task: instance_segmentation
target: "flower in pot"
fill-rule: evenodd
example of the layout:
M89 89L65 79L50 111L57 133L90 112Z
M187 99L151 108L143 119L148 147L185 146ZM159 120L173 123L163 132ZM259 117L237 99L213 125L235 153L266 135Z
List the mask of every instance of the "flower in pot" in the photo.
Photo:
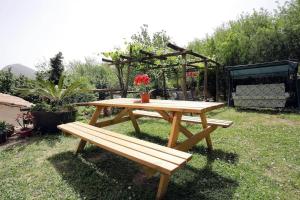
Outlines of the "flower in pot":
M141 99L141 103L149 103L150 98L150 94L148 93L149 89L149 85L151 80L149 76L146 74L138 74L140 75L136 75L134 79L134 85L135 85L139 88L140 92Z
M66 104L64 100L72 95L88 91L88 87L87 80L80 78L68 84L65 83L65 77L63 74L59 79L57 86L54 82L48 80L44 80L40 79L36 81L33 88L25 89L20 89L19 91L26 94L34 94L40 96L41 102L35 105L31 108L31 112L33 116L33 123L35 128L42 131L53 132L58 132L57 125L68 122L75 121L76 111L73 105Z
M33 117L30 112L28 112L24 113L18 114L16 120L18 124L19 124L21 128L17 133L18 134L22 137L27 137L31 136L32 130L32 128L27 127L31 124L32 124Z

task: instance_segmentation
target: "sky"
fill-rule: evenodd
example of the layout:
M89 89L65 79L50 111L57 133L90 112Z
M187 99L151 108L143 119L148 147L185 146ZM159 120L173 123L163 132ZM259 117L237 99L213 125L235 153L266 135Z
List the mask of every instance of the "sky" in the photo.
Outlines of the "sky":
M166 0L64 0L0 0L0 69L5 66L10 64L19 63L27 66L33 68L39 63L48 60L60 51L63 53L65 63L74 60L84 60L85 57L92 57L100 61L99 53L112 50L117 47L122 47L125 40L129 41L131 35L138 32L143 24L148 24L150 32L165 30L171 38L177 45L185 46L191 41L196 38L203 38L207 34L212 34L217 27L230 20L236 19L240 14L252 12L255 9L265 8L271 12L279 5L283 5L286 0Z

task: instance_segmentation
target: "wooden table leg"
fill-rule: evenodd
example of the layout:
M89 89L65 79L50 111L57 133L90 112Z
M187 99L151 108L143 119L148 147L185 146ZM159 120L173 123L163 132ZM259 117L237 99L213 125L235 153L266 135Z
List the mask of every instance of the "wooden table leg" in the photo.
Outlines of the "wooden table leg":
M163 198L166 193L168 185L170 178L170 176L169 175L161 174L160 176L160 180L157 193L156 196L156 200L160 200L163 199Z
M168 147L172 147L176 146L177 141L179 133L180 126L182 114L181 112L176 112L173 117L171 130L168 143Z
M102 109L103 109L103 107L97 106L95 112L93 114L91 119L89 123L91 125L95 125L98 119ZM75 153L77 154L83 150L86 144L86 141L81 139L78 145Z
M207 119L205 113L201 113L200 116L202 124L203 129L206 129L208 127L207 123ZM209 134L205 137L207 145L209 150L212 150L213 149L212 144L211 137L210 139L210 134Z

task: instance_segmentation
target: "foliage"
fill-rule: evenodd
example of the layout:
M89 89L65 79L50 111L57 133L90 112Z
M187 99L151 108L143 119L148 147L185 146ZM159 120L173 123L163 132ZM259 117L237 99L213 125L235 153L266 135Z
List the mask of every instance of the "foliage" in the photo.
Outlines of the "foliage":
M196 51L215 59L219 62L225 65L235 65L253 63L263 62L286 59L300 59L300 9L300 1L298 0L288 2L285 6L279 7L276 13L272 14L262 9L251 14L242 14L237 20L229 22L216 29L216 31L211 35L201 40L197 39L189 43L188 47Z
M48 80L49 78L50 69L49 62L46 60L39 62L35 67L37 70L36 75L36 79L38 80L42 79L44 80Z
M13 75L11 71L11 68L8 68L8 70L1 70L0 73L0 92L3 93L9 93L7 94L11 93L11 92L13 85L14 81L13 83Z
M54 56L54 57L50 59L50 68L51 66L49 73L49 80L53 82L56 86L58 84L60 77L61 77L64 70L63 61L63 57L61 52L60 52Z
M8 123L4 121L0 121L0 134L6 134L10 132L13 132L14 128L14 127L13 125Z
M63 106L64 100L69 97L76 94L88 91L89 90L87 82L87 80L83 78L80 78L71 82L68 84L65 83L65 77L66 76L62 75L59 80L58 84L56 86L52 81L44 80L37 80L32 88L19 89L19 93L20 92L24 94L35 94L48 103L53 107L52 109Z
M85 62L77 61L76 60L69 63L67 72L68 74L69 80L76 79L80 77L83 77L87 78L89 82L97 88L99 89L108 88L115 88L117 84L117 78L114 73L112 68L109 66L105 64L101 64L99 63L95 60L91 58L87 58L86 57Z
M10 67L8 70L1 70L0 73L0 91L1 93L5 93L16 96L19 96L24 99L31 102L35 102L36 98L34 95L23 95L18 92L18 88L27 88L32 86L32 80L28 78L23 75L18 76L14 76L12 72Z
M139 52L142 50L155 53L159 55L164 54L167 47L167 43L170 42L170 38L164 30L150 34L148 29L148 25L144 25L140 27L140 32L132 35L130 42L125 42L125 49L116 49L110 52L104 52L103 55L112 59L116 63L115 68L115 72L118 78L119 86L124 92L126 97L128 88L133 86L133 81L135 76L139 73L146 73L155 81L154 85L157 87L163 83L161 78L163 70L152 70L153 66L152 64L135 62L128 64L124 64L120 61L122 61L121 55L128 55L136 59L139 59L145 56ZM179 62L177 58L172 57L167 59L163 61L159 60L155 60L154 63L158 65L174 64ZM166 69L167 75L169 69Z

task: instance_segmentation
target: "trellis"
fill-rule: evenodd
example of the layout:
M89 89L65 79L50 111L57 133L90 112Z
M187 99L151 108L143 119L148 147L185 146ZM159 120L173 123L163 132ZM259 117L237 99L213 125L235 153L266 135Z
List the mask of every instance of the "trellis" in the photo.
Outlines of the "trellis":
M109 63L116 66L118 71L118 77L120 82L120 86L126 96L128 88L128 77L125 84L120 80L122 77L122 72L120 66L128 65L127 72L127 76L128 76L131 70L131 64L136 63L140 63L152 65L151 70L159 69L172 68L179 66L181 66L182 76L181 87L185 100L187 100L186 74L187 70L193 69L200 70L200 69L196 64L200 63L204 63L204 87L203 92L204 100L207 100L208 94L207 90L208 86L208 70L209 64L214 64L210 67L215 67L216 85L216 100L219 101L219 71L221 64L207 57L193 51L178 46L174 44L168 43L167 46L174 51L166 53L160 55L142 50L138 51L142 56L138 58L130 55L120 55L120 59L115 61L109 59L103 58L102 61ZM167 60L168 57L177 57L181 56L183 60L183 63L168 64L166 65L157 64L153 62L155 59L162 60ZM166 87L165 72L163 69L163 90L165 95ZM188 61L187 55L195 59Z

